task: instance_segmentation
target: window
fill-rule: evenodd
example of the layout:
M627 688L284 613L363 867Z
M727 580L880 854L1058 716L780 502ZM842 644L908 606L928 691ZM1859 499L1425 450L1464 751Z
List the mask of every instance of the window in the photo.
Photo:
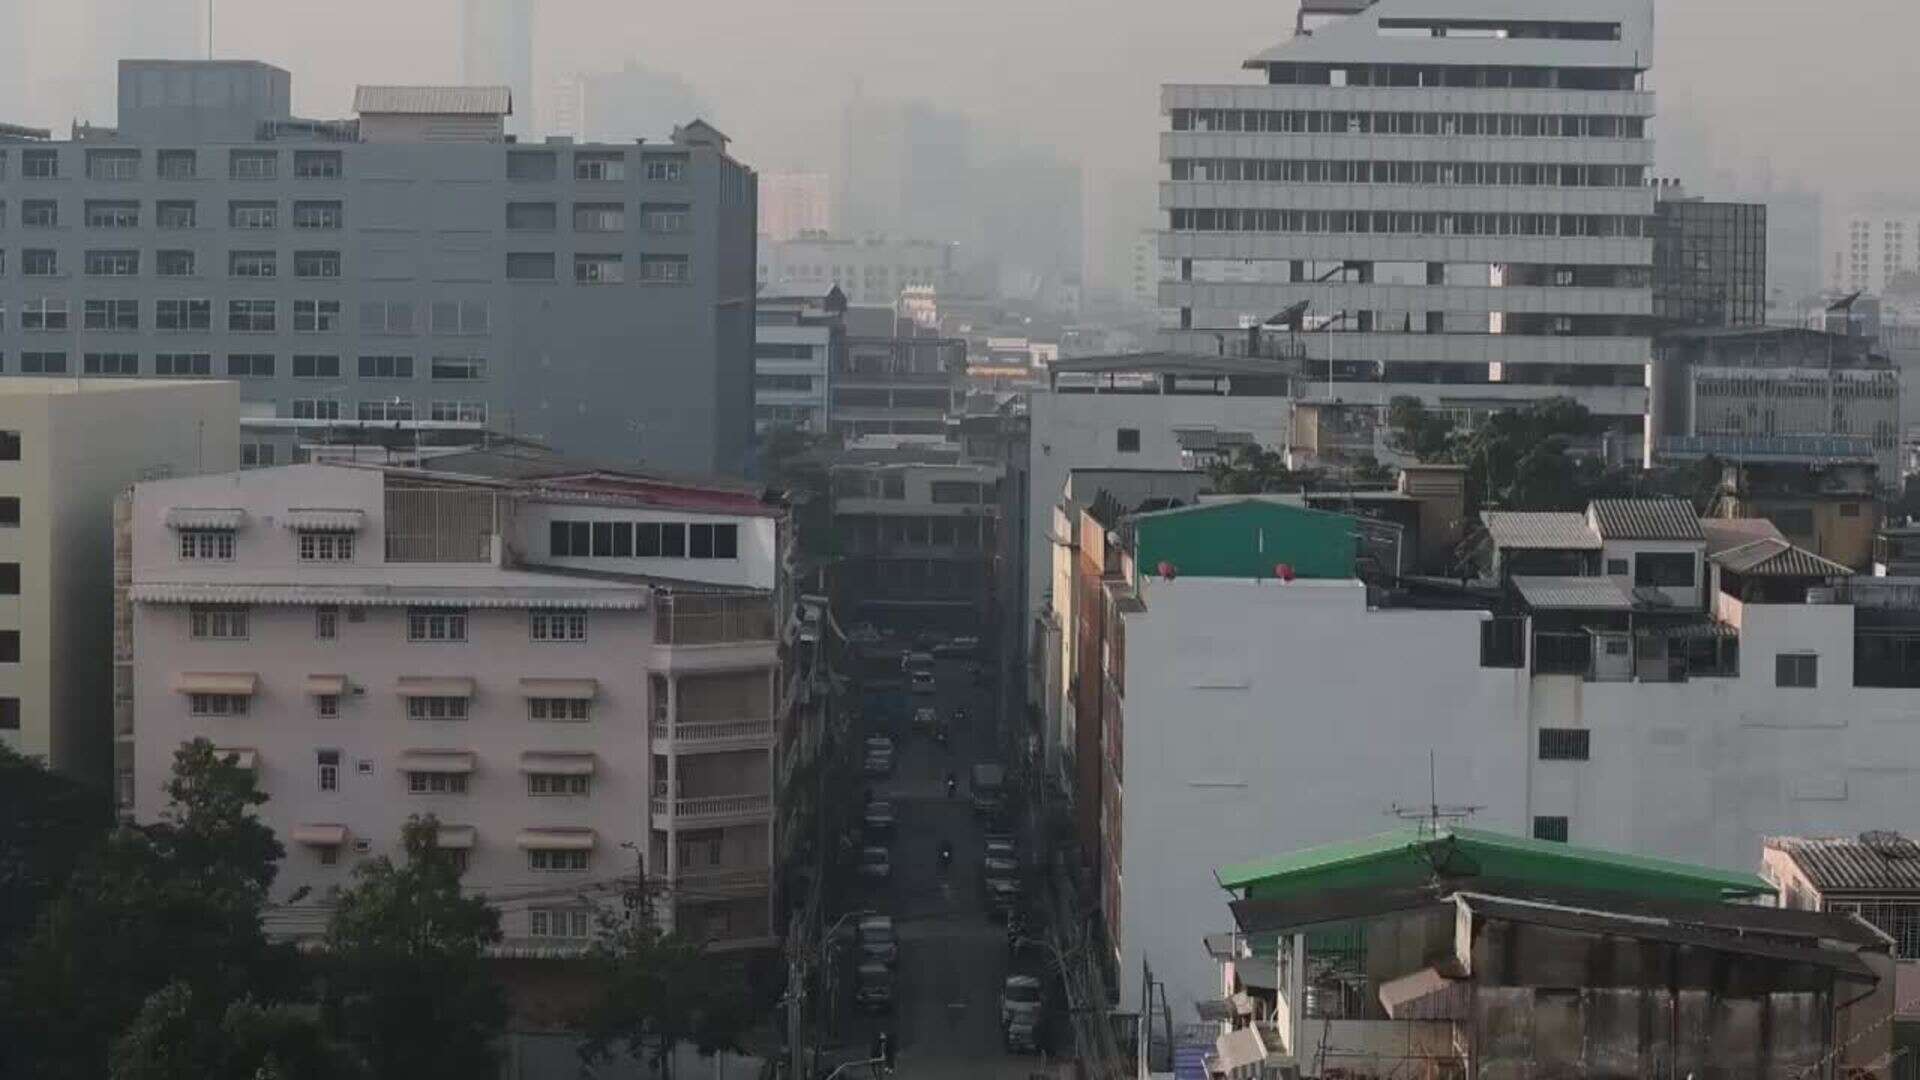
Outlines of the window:
M415 329L415 308L410 301L362 301L359 310L359 328L362 333L379 334L412 334Z
M341 303L337 300L293 300L293 329L297 332L338 332L341 328Z
M269 467L275 465L276 449L272 443L257 441L242 441L239 445L239 462L242 469L249 469Z
M58 374L67 372L67 357L64 351L24 351L20 354L20 371L24 374Z
M641 256L640 267L640 280L652 283L687 283L690 279L690 262L686 255L670 255L646 254Z
M591 555L590 524L585 522L554 521L550 523L550 555L554 557L578 557Z
M429 419L436 422L486 423L487 403L479 401L460 401L436 400L429 403Z
M534 849L528 852L530 869L537 871L585 871L589 868L590 852L583 850L556 850Z
M21 591L21 583L20 564L16 562L0 562L0 595L19 595Z
M87 200L84 207L85 226L90 229L134 229L139 227L139 202L130 200Z
M336 718L339 713L339 696L330 694L316 695L316 715L321 718Z
M197 176L197 156L195 150L174 150L160 150L157 155L157 169L158 177L163 180L191 180Z
M1780 653L1776 655L1776 686L1786 688L1817 688L1817 654Z
M590 935L591 919L588 910L580 908L534 908L529 911L529 936L536 938L553 938L573 940L586 940Z
M344 215L343 204L338 201L295 201L293 205L293 225L294 229L319 230L337 230L343 227Z
M163 299L155 302L155 326L157 330L170 331L209 330L211 323L211 301L203 299Z
M59 272L57 253L47 249L26 249L21 252L20 261L21 275L31 277L48 277L57 276Z
M50 149L44 150L22 150L21 155L21 177L28 179L51 179L59 177L59 166L58 151Z
M276 300L229 300L228 330L236 332L273 332L276 327Z
M88 150L86 154L86 169L88 179L96 181L130 181L138 178L140 155L138 150Z
M227 355L227 373L230 377L249 378L269 378L274 375L275 357L271 354L240 353Z
M21 437L19 431L5 430L0 430L0 461L20 461L22 452Z
M0 697L0 730L17 731L21 729L20 710L20 700L16 697Z
M340 371L340 358L336 355L296 354L293 358L293 374L295 378L338 378Z
M277 276L277 253L272 251L231 251L229 257L229 276L239 278L258 278L269 279Z
M688 556L695 559L732 559L737 557L737 525L729 524L720 525L692 524L688 526Z
M158 276L180 277L197 275L197 257L195 252L183 250L160 250L155 253L155 271Z
M517 231L551 231L556 228L557 220L556 204L549 202L509 202L506 209L506 229Z
M339 784L340 751L336 750L317 750L318 784L319 790L323 792L337 792Z
M338 635L339 609L336 605L320 605L315 607L315 638L321 640L336 640Z
M553 280L556 272L556 256L552 253L509 252L506 256L505 276L510 280Z
M556 154L546 151L509 151L507 155L507 175L510 180L525 181L551 181L557 178Z
M1538 756L1540 760L1588 761L1590 752L1590 731L1586 729L1554 728L1540 728L1538 735Z
M642 203L641 219L643 231L658 234L675 234L687 231L690 220L690 208L687 204L673 203Z
M456 696L408 697L407 713L410 720L467 720L469 713L469 698Z
M686 161L685 157L650 156L645 159L645 180L653 182L680 182L684 180Z
M206 353L156 353L155 358L155 374L161 376L206 376L211 374L211 356Z
M483 380L486 376L487 361L484 357L472 356L434 356L430 364L430 377L435 380L448 381L468 381Z
M576 232L603 233L625 231L625 209L622 203L575 203L573 210L573 227Z
M114 352L102 353L88 352L83 355L82 373L89 375L122 376L134 376L139 375L138 354L129 352Z
M189 695L190 714L196 716L239 716L248 715L250 698L244 695L193 693Z
M16 527L20 526L21 501L18 496L0 496L0 527Z
M48 299L26 300L22 306L19 325L22 330L38 330L59 331L68 329L69 323L68 302L64 299Z
M1131 428L1121 428L1117 430L1116 447L1118 453L1139 453L1141 442L1139 429Z
M423 772L407 772L410 793L419 794L468 794L468 776L462 773Z
M0 630L0 663L20 663L20 632L16 630Z
M527 775L529 796L584 796L589 794L590 777L585 775L550 774L532 773Z
M574 278L577 283L618 283L624 280L623 257L619 254L577 254L574 258Z
M328 150L295 150L293 168L295 177L305 179L336 179L342 175L343 159L340 151Z
M435 301L430 308L430 320L431 332L437 335L477 335L489 333L490 328L490 309L487 301Z
M358 358L358 369L360 377L366 379L412 379L414 374L413 357L401 355L383 355L363 355Z
M341 259L338 251L295 251L294 256L294 274L295 278L320 279L333 279L341 276Z
M590 719L590 698L553 698L535 697L528 699L530 719L534 721L586 721Z
M414 420L414 405L410 400L396 398L359 402L356 409L356 419L363 421L398 422L408 422Z
M232 228L242 230L268 230L277 228L277 203L269 201L231 201L229 205L229 223Z
M624 179L624 153L577 153L574 160L574 175L576 180L587 181L619 181Z
M1691 553L1642 553L1635 555L1635 586L1673 587L1692 587L1695 583L1695 559Z
M535 641L546 642L581 642L587 639L588 618L585 613L551 612L534 612L529 615L531 639Z
M189 610L190 636L195 639L210 640L244 640L248 637L249 611L246 607L236 606L192 605Z
M139 272L139 252L132 250L88 250L84 257L84 271L88 276L103 277L126 277L137 276Z
M416 609L409 609L407 625L408 640L415 642L462 642L467 640L467 613L460 609Z
M1838 505L1838 516L1845 518L1856 517L1861 516L1861 504L1857 502L1845 502Z
M54 200L24 200L21 205L21 226L28 228L54 228L58 226L58 203Z
M277 151L231 150L229 160L229 178L235 180L270 180L277 178Z
M307 562L337 562L352 561L355 535L344 532L308 532L300 532L298 539L299 560Z
M1533 838L1541 840L1565 843L1569 838L1569 819L1565 816L1536 816L1533 820Z
M88 330L123 331L137 330L139 326L139 313L138 302L130 299L98 300L89 299L83 302L83 327Z

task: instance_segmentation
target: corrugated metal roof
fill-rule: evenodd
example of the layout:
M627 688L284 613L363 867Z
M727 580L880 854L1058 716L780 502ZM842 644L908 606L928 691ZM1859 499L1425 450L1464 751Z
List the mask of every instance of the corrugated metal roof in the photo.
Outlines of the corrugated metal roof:
M357 114L449 115L510 115L512 111L511 89L507 86L436 86L360 85L356 88L353 107Z
M1495 546L1504 549L1555 549L1596 550L1601 547L1600 538L1593 531L1584 515L1572 512L1485 511L1482 520Z
M1536 610L1567 610L1578 611L1601 610L1632 610L1633 596L1612 578L1592 576L1513 576L1512 583L1526 604Z
M1857 837L1769 837L1765 844L1786 853L1798 868L1821 892L1920 890L1920 843L1897 833L1870 833Z
M1641 498L1637 499L1597 499L1590 504L1590 512L1600 535L1605 539L1622 540L1683 540L1700 541L1704 539L1698 516L1689 502L1675 498Z
M1713 562L1731 572L1754 577L1818 577L1851 576L1853 572L1850 568L1783 540L1761 539L1710 556Z
M1699 521L1708 545L1709 555L1741 546L1762 539L1785 540L1784 536L1769 518L1744 518L1728 519L1706 518Z

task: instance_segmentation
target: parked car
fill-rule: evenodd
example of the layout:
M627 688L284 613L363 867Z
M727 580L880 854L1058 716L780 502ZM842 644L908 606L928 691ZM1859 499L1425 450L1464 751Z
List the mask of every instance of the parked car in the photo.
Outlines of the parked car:
M1022 889L1017 879L1002 877L985 877L983 881L983 894L988 913L996 921L1005 922L1021 903Z
M869 777L883 777L891 775L893 771L893 758L891 753L869 753L865 758L863 764L863 775Z
M857 925L857 933L863 962L875 961L890 965L898 960L898 944L895 936L893 921L889 915L869 914L860 918Z
M1040 980L1037 976L1026 974L1017 974L1006 977L999 999L1000 1019L1001 1027L1007 1027L1020 1018L1036 1019L1043 1006L1043 994Z
M857 870L858 875L865 880L883 883L891 879L890 851L884 846L866 846L862 850Z
M876 962L861 963L857 970L856 1005L864 1011L875 1013L891 1013L894 1005L894 977L892 969L886 963Z
M982 871L985 876L991 878L1014 878L1019 874L1020 866L1016 859L1007 854L990 851L983 855L982 864Z
M960 636L945 641L934 647L933 652L935 656L972 656L977 652L980 646L980 638L973 636Z
M883 801L875 801L867 805L863 817L863 823L868 833L877 836L891 836L895 826L895 816L893 808L890 803Z
M890 755L894 752L895 746L893 739L889 737L880 735L873 735L866 738L865 745L866 752L870 755L877 753L884 753Z
M1005 1049L1010 1053L1035 1054L1041 1051L1040 1015L1017 1017L1004 1028Z
M932 671L935 663L933 653L915 650L906 652L901 658L901 667L903 672L911 674Z
M937 688L935 677L932 672L915 672L911 677L911 689L914 694L931 694L936 692Z
M937 728L938 724L937 710L933 707L924 705L917 708L914 715L913 725L916 730L931 732Z

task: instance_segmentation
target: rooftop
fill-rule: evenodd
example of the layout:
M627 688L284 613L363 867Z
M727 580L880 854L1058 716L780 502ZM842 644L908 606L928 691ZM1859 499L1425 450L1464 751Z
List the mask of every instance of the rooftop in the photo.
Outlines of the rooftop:
M1500 511L1484 511L1482 520L1493 543L1503 549L1598 550L1601 546L1600 538L1592 531L1585 515L1576 512Z
M1792 577L1796 578L1850 576L1854 573L1850 568L1781 539L1765 538L1709 555L1710 559L1725 570L1751 577Z
M1635 606L1632 594L1612 578L1597 576L1515 576L1510 580L1527 606L1537 611L1629 611Z
M1049 366L1054 373L1114 374L1168 374L1198 377L1228 377L1238 375L1284 377L1287 373L1276 360L1170 352L1140 352L1060 359Z
M1759 540L1785 540L1784 536L1769 518L1737 518L1731 519L1709 518L1700 522L1708 547L1709 556Z
M360 85L355 90L353 109L356 114L444 115L510 115L512 111L511 89L506 86L440 86Z
M696 478L644 471L628 465L557 454L539 447L507 444L454 452L425 459L417 468L381 467L390 475L452 480L471 479L545 488L552 491L635 500L650 505L700 512L777 517L782 508L768 500L765 489L730 478Z
M1590 503L1589 512L1602 538L1612 540L1705 540L1698 517L1689 501L1674 498L1598 499Z
M1920 890L1920 844L1900 833L1866 833L1856 837L1769 837L1765 846L1784 852L1815 887L1823 892Z

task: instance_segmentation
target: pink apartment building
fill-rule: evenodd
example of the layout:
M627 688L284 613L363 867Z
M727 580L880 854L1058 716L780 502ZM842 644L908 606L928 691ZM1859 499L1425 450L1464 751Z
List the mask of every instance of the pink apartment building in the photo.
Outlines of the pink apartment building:
M116 624L116 756L122 805L139 821L156 817L175 747L201 735L255 771L270 800L261 811L288 849L275 900L301 895L276 925L291 934L315 931L358 860L397 853L408 815L432 812L441 823L440 844L460 852L469 886L499 904L512 955L564 953L591 933L595 905L618 905L641 864L663 917L720 947L771 943L783 694L779 612L786 611L786 512L751 490L578 469L481 452L418 469L310 464L140 483L121 502Z

